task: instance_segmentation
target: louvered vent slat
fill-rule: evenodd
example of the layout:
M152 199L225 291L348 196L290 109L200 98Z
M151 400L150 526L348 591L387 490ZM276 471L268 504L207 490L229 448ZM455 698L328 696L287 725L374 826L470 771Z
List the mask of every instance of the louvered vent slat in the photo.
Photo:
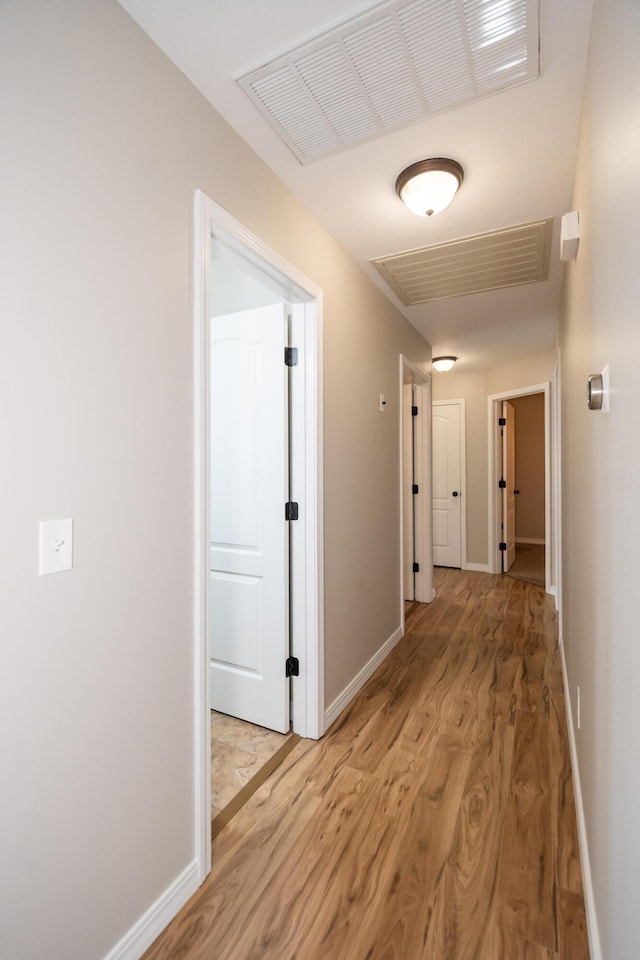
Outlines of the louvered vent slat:
M423 111L422 103L407 67L403 45L393 19L387 18L371 27L345 37L345 46L359 78L367 91L377 115L385 128L392 128L421 116Z
M552 219L520 225L507 229L378 259L371 262L405 305L409 305L546 280L548 273Z
M355 19L238 80L242 88L303 164L367 141L434 113L538 76L538 0L390 0L377 6L373 12Z

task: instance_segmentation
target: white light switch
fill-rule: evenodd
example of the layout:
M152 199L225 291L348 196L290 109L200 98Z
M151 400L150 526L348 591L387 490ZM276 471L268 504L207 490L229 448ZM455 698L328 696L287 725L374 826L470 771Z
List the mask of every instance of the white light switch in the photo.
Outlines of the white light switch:
M73 563L72 549L73 523L72 518L63 520L40 522L39 527L39 576L71 570Z

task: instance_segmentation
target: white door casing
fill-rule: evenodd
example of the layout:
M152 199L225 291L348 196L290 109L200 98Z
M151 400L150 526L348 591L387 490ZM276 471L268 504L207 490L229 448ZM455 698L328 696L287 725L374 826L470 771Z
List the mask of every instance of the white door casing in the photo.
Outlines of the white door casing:
M399 456L400 478L400 511L399 515L402 558L411 555L418 564L418 571L413 573L414 599L421 603L429 603L434 599L433 576L431 512L432 460L431 427L431 377L401 353L399 359L399 424L400 446ZM400 567L399 595L400 601L400 622L403 633L405 620L404 613L405 562ZM417 409L416 416L411 416L412 423L409 433L405 416L405 405L408 395L405 387L410 387L413 404ZM419 494L407 493L407 471L404 465L412 462L412 482L418 485ZM405 531L405 517L413 517L413 531ZM414 444L411 456L408 449L410 440ZM407 546L406 539L412 533L412 542ZM412 502L406 510L408 496Z
M207 602L209 583L210 520L209 439L209 321L212 296L210 268L213 247L222 242L238 253L252 271L268 279L293 306L291 333L300 358L292 379L292 404L291 431L296 440L290 456L291 480L300 509L300 519L290 532L291 564L297 575L293 578L290 599L291 636L292 654L300 659L300 676L293 679L292 726L302 737L322 737L325 722L324 693L323 513L322 290L318 286L201 191L196 190L194 209L194 630L194 715L194 845L199 883L203 881L211 868L210 715L209 690L210 667L208 622L217 615Z
M403 402L402 406L403 454L402 486L403 498L403 566L404 600L411 601L415 600L415 574L413 570L415 555L415 522L414 499L412 490L414 481L414 445L412 407L414 402L414 388L411 383L403 384L402 392Z
M288 527L283 510L288 494L288 370L284 362L284 348L287 343L287 313L283 303L211 318L210 413L210 560L209 605L214 614L209 621L211 706L218 711L283 733L289 730L289 681L285 676L285 661L289 654L288 582L289 572Z
M462 564L461 513L463 508L461 458L461 402L433 402L433 425L433 563L437 565L460 568Z
M552 577L551 559L556 550L560 527L558 505L553 501L552 492L556 488L559 468L559 457L552 459L552 450L557 441L552 429L551 411L552 401L551 382L544 382L518 388L488 396L488 515L489 573L500 573L502 552L498 545L503 541L501 525L502 518L501 495L499 480L502 475L502 440L500 432L499 419L502 415L502 404L504 400L539 393L544 394L545 442L545 584L547 593L556 594L556 585ZM557 568L552 575L557 579Z
M506 421L502 430L502 475L507 485L503 488L502 505L503 541L507 547L503 552L503 572L507 572L515 561L516 543L516 502L515 485L516 481L515 472L515 408L511 402L504 400L502 407L502 418Z

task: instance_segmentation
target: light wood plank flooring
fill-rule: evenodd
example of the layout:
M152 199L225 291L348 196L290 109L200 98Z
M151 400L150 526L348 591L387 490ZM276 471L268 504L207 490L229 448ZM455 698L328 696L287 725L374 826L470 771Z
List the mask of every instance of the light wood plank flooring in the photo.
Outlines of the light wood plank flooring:
M429 605L412 605L405 637L321 742L302 741L213 842L213 873L146 955L147 960L460 960L586 960L588 950L555 612L542 588L506 577L439 569L434 573L438 597Z

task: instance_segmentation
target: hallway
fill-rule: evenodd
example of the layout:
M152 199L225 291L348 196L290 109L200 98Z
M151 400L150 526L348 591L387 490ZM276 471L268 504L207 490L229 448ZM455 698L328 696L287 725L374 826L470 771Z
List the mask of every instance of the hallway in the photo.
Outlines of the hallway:
M539 587L505 577L440 569L435 571L436 600L412 607L404 638L321 742L303 741L213 842L213 873L146 955L146 960L259 960L544 960L584 960L588 954L556 618L551 599Z

